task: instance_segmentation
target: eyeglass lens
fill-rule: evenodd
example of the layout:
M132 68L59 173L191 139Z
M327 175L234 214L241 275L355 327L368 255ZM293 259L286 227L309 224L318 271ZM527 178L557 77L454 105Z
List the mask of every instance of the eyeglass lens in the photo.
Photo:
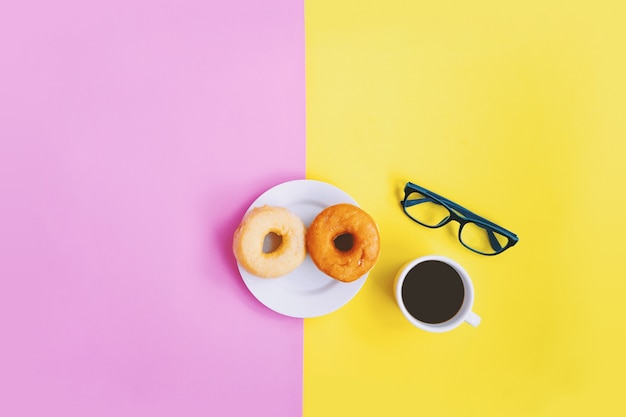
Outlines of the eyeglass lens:
M485 254L494 254L499 252L505 248L509 242L509 238L491 229L485 228L475 223L469 222L463 225L460 230L459 237L462 243L468 247L478 252Z
M405 197L404 205L406 213L414 220L426 226L433 227L440 225L447 221L450 216L449 210L444 206L434 201L428 197L416 191L413 191Z

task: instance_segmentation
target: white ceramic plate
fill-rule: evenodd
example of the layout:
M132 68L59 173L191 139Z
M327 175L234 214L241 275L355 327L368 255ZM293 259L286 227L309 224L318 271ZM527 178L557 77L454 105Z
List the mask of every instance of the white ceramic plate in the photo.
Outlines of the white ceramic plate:
M350 283L344 283L331 278L318 269L307 254L305 260L297 269L282 277L270 279L265 279L254 276L238 265L243 280L253 295L263 304L274 311L287 316L302 318L308 318L320 316L333 312L346 304L357 294L364 284L368 274ZM247 210L264 205L283 206L299 216L308 227L318 213L328 206L341 203L347 203L358 205L354 199L340 189L327 183L313 180L295 180L280 184L270 189L257 198Z

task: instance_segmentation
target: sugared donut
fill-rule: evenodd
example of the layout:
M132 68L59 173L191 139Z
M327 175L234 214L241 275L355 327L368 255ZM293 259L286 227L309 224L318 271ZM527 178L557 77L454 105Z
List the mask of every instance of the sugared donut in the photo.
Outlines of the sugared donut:
M328 207L318 214L310 225L306 235L307 248L311 258L316 266L323 272L331 277L344 282L351 282L366 274L375 264L380 254L380 240L377 225L371 216L357 206L350 204L339 204Z
M306 227L300 218L286 208L265 205L261 207L254 208L247 213L238 227L235 231L233 239L233 252L240 265L251 274L263 278L274 278L282 276L292 271L302 263L306 255L305 239ZM274 250L268 252L264 251L264 241L270 234L275 234L280 242Z

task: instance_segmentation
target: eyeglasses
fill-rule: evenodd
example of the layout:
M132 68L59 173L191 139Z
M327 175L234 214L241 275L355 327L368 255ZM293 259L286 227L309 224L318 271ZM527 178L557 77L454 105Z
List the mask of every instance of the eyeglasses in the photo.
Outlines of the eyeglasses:
M458 235L459 240L466 248L483 255L496 255L515 245L519 239L515 234L477 215L465 208L437 194L408 181L404 189L404 198L401 203L405 214L414 221L429 228L439 228L453 220L460 224Z

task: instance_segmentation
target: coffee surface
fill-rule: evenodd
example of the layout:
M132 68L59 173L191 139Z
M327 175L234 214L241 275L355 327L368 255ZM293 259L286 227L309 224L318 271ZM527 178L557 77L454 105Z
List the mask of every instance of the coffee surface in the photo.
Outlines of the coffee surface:
M435 260L428 260L413 267L408 273L403 283L401 292L403 303L410 314L419 321L431 324L442 323L454 317L462 306L465 294L463 282L457 271L451 265Z

